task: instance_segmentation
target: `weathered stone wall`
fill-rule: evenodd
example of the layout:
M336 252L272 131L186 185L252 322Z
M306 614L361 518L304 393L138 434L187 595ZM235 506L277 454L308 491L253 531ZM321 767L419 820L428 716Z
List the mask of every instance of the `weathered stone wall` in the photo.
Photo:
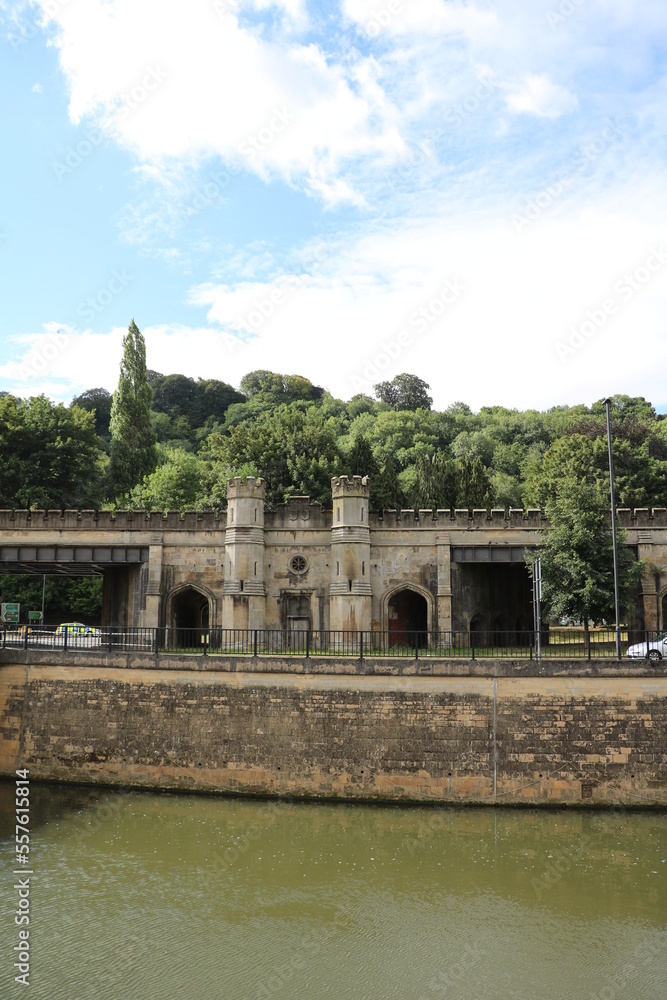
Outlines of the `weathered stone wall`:
M88 781L207 791L387 800L487 803L667 805L667 678L636 668L631 676L612 676L526 676L505 676L480 675L412 677L278 674L117 667L108 656L104 668L55 665L41 653L39 664L6 663L0 667L0 773L11 775L18 765L29 767L33 779Z

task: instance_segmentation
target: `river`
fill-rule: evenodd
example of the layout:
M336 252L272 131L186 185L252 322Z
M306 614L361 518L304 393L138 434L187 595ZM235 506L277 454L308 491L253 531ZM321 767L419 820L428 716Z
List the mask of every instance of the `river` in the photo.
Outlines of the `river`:
M130 998L233 1000L329 998L349 1000L487 1000L610 1000L667 998L667 817L664 813L462 808L409 808L266 801L31 784L30 825L30 990L15 982L13 965L19 928L14 922L18 896L14 840L14 785L0 784L0 850L2 857L0 960L0 996L52 1000L123 1000Z

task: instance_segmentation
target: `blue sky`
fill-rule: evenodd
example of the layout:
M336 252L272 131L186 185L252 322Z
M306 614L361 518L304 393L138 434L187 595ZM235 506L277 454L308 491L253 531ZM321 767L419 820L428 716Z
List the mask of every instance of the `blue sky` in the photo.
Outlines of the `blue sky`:
M460 399L472 405L547 406L593 400L612 393L643 395L667 411L667 336L666 7L663 0L539 0L526 4L504 0L346 0L328 5L298 0L66 0L25 3L0 0L2 127L0 254L2 273L0 388L25 396L42 392L62 401L91 386L116 387L123 332L133 317L145 335L150 368L231 382L257 367L304 375L345 399L405 370L427 380L438 408Z

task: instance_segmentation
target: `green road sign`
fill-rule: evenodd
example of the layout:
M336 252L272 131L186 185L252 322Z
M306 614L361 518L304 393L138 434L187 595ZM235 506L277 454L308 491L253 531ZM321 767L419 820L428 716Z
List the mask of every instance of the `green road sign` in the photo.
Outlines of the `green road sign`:
M4 603L0 605L0 620L4 623L18 623L20 614L20 603Z
M28 621L34 623L38 624L42 622L42 611L28 611Z

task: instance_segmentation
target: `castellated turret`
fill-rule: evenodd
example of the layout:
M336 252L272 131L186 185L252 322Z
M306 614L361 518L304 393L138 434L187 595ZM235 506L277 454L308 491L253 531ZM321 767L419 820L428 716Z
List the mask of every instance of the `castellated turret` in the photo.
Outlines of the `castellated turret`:
M350 479L346 476L332 478L333 512L331 549L330 624L331 630L369 630L371 626L370 541L369 518L370 485L368 477L355 476Z
M244 480L239 476L227 481L227 520L225 536L225 573L222 594L222 619L224 628L264 628L265 610L264 533L264 517L266 486L264 479L249 476Z

